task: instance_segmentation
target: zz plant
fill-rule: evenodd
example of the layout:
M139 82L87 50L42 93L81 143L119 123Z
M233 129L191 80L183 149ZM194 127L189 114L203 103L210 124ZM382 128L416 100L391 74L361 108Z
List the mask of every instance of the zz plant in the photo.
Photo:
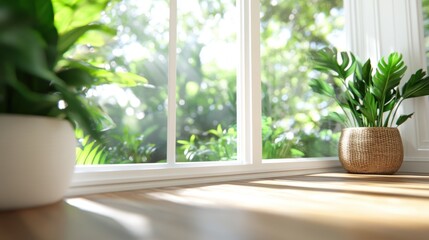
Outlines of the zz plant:
M413 113L397 116L399 106L404 100L417 97L429 95L429 78L422 69L415 72L401 87L401 83L407 68L403 60L402 55L396 52L391 53L388 57L383 57L374 69L369 58L363 65L351 52L339 52L334 48L324 48L314 53L312 57L316 70L329 75L328 80L318 79L312 79L310 86L314 92L333 98L342 109L343 113L331 113L330 116L335 120L349 127L392 127L399 126L412 116Z

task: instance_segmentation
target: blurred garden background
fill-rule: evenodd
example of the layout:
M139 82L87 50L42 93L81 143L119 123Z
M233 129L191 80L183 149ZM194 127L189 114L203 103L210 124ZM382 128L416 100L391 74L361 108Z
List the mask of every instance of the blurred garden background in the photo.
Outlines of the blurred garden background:
M88 32L68 53L68 57L92 66L116 72L117 82L81 90L81 94L103 107L113 120L115 127L106 131L103 143L95 142L81 131L76 131L80 143L77 164L157 163L166 161L167 133L167 104L169 21L169 2L165 0L55 0L56 24L60 33L72 27L98 21L107 26L109 30ZM261 54L263 159L336 156L340 127L328 118L329 112L339 110L332 102L312 92L307 82L312 78L319 77L312 69L310 58L311 52L326 46L334 46L342 50L345 46L343 2L339 0L301 0L295 1L261 0ZM177 77L176 90L177 120L176 124L177 144L176 162L236 160L237 156L236 131L236 92L238 11L235 0L178 0L177 21ZM143 77L137 79L133 74Z

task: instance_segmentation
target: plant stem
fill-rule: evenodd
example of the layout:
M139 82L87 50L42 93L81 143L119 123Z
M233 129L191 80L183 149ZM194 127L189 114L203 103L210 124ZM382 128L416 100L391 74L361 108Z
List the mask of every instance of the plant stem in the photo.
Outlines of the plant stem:
M337 94L335 94L335 99L338 105L339 105L346 116L349 123L348 126L351 127L355 125L353 124L357 124L359 127L359 124L356 119L352 116L352 119L350 119L350 117L345 109L342 105L341 101L340 100L337 96ZM337 76L337 77L341 82L342 84L339 86L340 88L343 87L348 91L349 91L348 86L346 82L346 79L342 77ZM350 110L352 113L352 115L356 115L353 113L353 109L350 109ZM334 82L335 84L335 81Z
M393 100L395 101L395 104L393 106L391 111L389 111L389 114L388 114L386 119L384 121L383 127L387 127L389 126L389 122L392 115L393 110L397 107L398 101L398 99ZM394 115L393 116L394 118Z
M397 112L399 108L399 107L404 100L402 97L398 102L399 103L395 104L394 108L392 110L394 109L394 114L393 112L392 118L390 124L390 126L393 126L393 122L396 116Z
M344 114L347 118L347 122L344 124L350 126L348 127L352 126L352 122L348 114L347 113L346 109L343 107L340 101L336 96L335 99L335 100L340 107L344 113ZM346 123L348 122L349 124Z
M384 106L385 104L385 94L383 93L381 100L379 103L380 107L379 105L379 112L376 126L378 127L382 127L383 125Z

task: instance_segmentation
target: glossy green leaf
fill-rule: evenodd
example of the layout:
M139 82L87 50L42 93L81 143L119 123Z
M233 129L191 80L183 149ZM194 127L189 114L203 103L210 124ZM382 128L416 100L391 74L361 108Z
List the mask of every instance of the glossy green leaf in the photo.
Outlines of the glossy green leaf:
M366 118L369 125L370 126L376 126L377 114L377 105L375 97L371 94L369 93L368 95L367 93L363 99L363 105L361 109L360 110L363 115Z
M87 71L81 69L75 68L70 68L68 69L62 70L57 73L57 76L61 79L69 86L76 87L76 88L89 87L94 84L95 80L93 76Z
M100 150L100 145L96 145L91 149L90 150L90 151L86 159L85 164L98 164L99 159L96 158L97 154L99 153L101 149Z
M97 67L90 64L86 62L74 60L67 60L62 64L69 68L73 68L80 69L87 72L92 76L93 80L90 84L93 85L111 84L115 84L124 87L131 87L136 86L143 85L147 86L148 82L146 78L133 73L127 72L114 72Z
M371 85L373 80L372 79L372 68L370 59L368 59L365 63L362 68L362 78L365 83L369 86Z
M106 163L107 159L107 154L104 149L106 149L104 147L93 140L92 139L91 141L89 136L84 136L82 143L81 141L82 147L77 147L76 150L76 164L79 165L89 165L102 164Z
M312 90L317 93L330 97L335 97L335 92L332 86L325 82L325 81L318 79L312 79L309 84Z
M423 96L429 95L429 77L425 75L427 74L421 69L414 74L410 77L409 81L405 83L402 89L402 97L405 99Z
M396 125L399 126L403 123L408 119L412 117L413 113L412 114L404 115L399 116L399 117L396 122Z
M104 25L100 24L92 24L90 25L85 25L74 28L60 35L58 41L58 54L61 56L72 46L86 33L93 30L101 31L108 34L113 35L115 35L116 31Z
M402 55L397 53L393 53L388 56L387 61L384 57L378 63L376 72L374 76L373 83L374 88L373 89L374 96L380 101L383 102L379 104L385 104L384 100L385 100L387 93L392 90L399 85L400 81L404 74L407 68L404 63L402 59Z
M113 2L117 0L93 0L89 1L73 0L52 0L55 11L55 25L58 29L60 33L63 33L69 31L74 28L85 25L95 22L99 20L102 12L110 2Z
M333 75L344 80L352 74L353 74L355 66L355 62L356 60L353 54L345 52L338 53L335 48L329 49L331 48L325 48L318 51L312 55L312 59L315 65L315 69L328 73L329 74L336 73Z
M330 112L327 117L329 119L344 125L347 121L347 119L345 115L343 114L341 114L337 112Z
M93 77L94 77L98 80L97 85L104 84L109 84L113 83L122 86L131 87L140 85L144 85L148 83L148 80L145 78L136 74L128 72L113 72L102 69L100 69L92 72Z
M86 162L87 158L90 153L92 149L95 144L95 142L93 141L83 147L83 149L77 150L77 155L76 162L77 160L76 164L80 165L84 165Z

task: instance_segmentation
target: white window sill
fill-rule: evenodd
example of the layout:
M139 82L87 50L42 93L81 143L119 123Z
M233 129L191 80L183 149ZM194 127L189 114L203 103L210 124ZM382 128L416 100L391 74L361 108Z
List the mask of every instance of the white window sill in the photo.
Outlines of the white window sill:
M116 165L90 166L77 166L67 196L73 196L105 192L132 190L139 189L204 183L228 181L240 180L256 178L263 178L293 175L314 172L319 172L334 168L340 167L339 159L335 158L282 159L274 160L264 160L262 164L243 164L236 161L226 162L194 163L183 163L172 166L167 164L144 164L138 165L134 164Z
M264 178L277 177L326 172L341 167L338 158L328 158L293 159L271 160L265 160L263 164L241 164L236 161L230 162L190 163L177 164L173 168L166 164L118 165L96 166L78 166L66 195L68 197L89 194L108 192L153 188L219 182ZM408 158L407 156L400 170L402 172L429 173L429 158Z

